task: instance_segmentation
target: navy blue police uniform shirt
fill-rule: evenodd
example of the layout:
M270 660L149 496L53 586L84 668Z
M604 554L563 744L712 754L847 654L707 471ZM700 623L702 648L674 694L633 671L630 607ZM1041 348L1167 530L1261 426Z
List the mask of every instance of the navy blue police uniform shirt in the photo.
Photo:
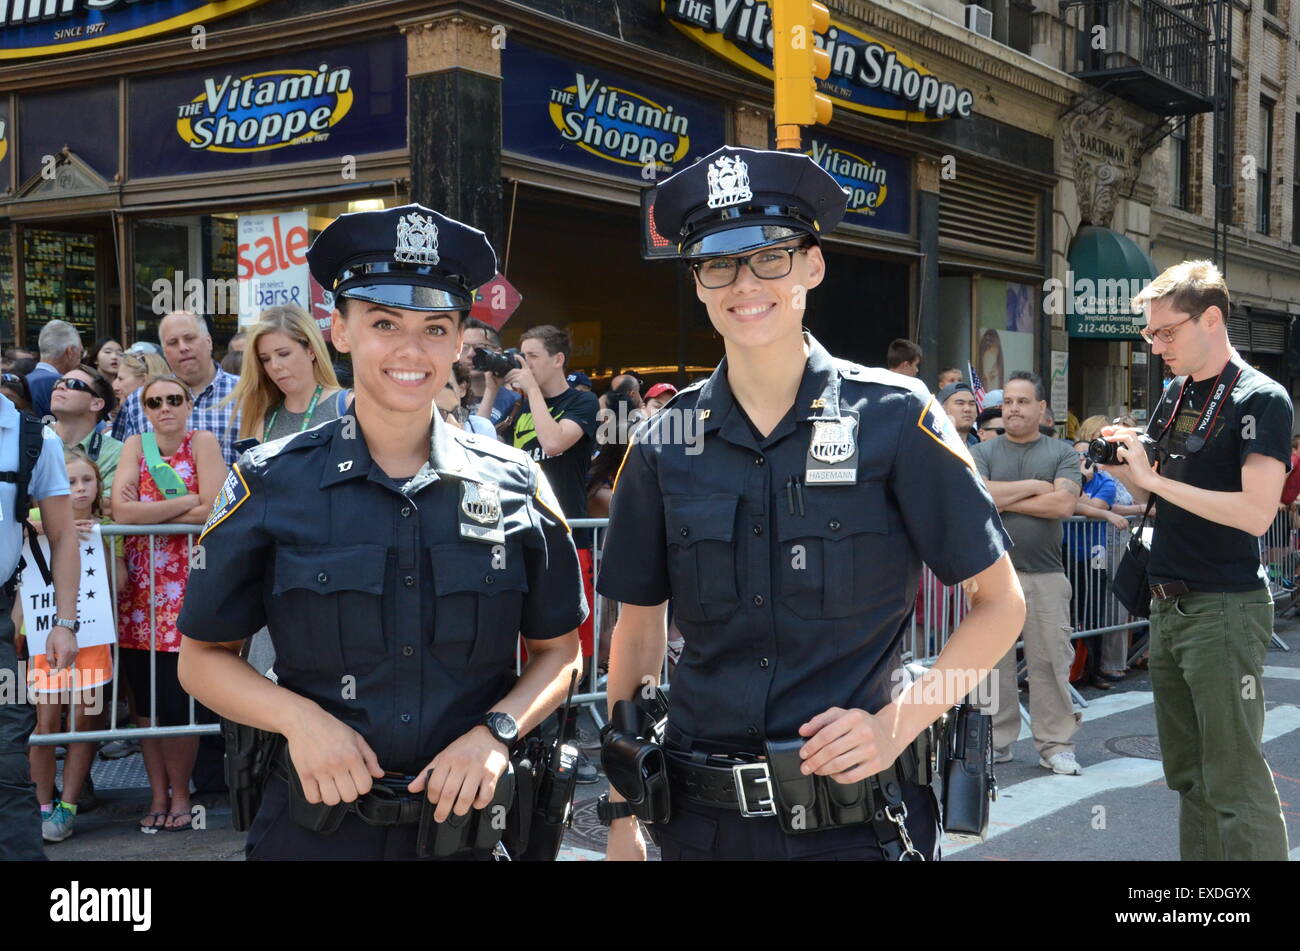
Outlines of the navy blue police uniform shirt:
M759 437L728 388L725 360L706 382L685 390L637 433L616 484L597 591L622 603L650 606L672 598L674 617L686 641L670 690L669 737L674 744L717 753L761 750L762 739L792 739L805 721L832 706L878 711L889 702L902 664L902 641L912 615L923 560L945 584L959 583L992 565L1012 544L953 424L923 385L905 376L837 360L807 334L810 352L794 407L767 437ZM815 420L856 420L856 479L850 484L809 483L806 478ZM677 435L696 436L692 424L702 429L702 453Z
M435 416L428 463L405 484L390 479L373 461L353 415L251 449L234 466L202 534L203 567L192 567L178 627L188 638L219 643L247 638L265 624L274 643L278 684L313 700L366 738L384 769L410 774L475 725L514 685L517 638L550 639L575 629L587 615L575 548L558 504L535 463L508 446L449 427Z

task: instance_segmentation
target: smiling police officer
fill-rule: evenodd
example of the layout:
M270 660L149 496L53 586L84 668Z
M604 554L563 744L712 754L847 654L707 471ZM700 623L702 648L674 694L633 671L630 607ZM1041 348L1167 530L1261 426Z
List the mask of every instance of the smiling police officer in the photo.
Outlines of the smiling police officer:
M416 858L421 793L436 805L435 823L492 804L516 740L558 707L578 658L577 627L586 613L574 544L545 478L522 452L445 425L433 408L461 348L462 324L477 288L496 273L496 257L483 233L417 204L380 211L342 215L320 234L307 254L313 275L337 300L331 331L335 346L352 357L356 401L347 416L250 450L235 465L200 538L203 561L193 566L179 626L184 635L179 672L188 692L230 720L283 736L287 753L274 767L246 844L249 858ZM275 648L277 686L237 656L242 642L265 623ZM530 662L516 679L515 660L519 634L526 639Z
M662 410L637 434L617 481L598 592L623 604L613 639L608 689L611 700L633 697L658 678L664 656L666 602L670 597L686 646L673 679L665 740L672 818L652 827L665 859L938 858L939 828L925 761L912 742L993 668L1018 633L1025 612L997 512L952 424L923 385L913 379L835 359L801 328L805 294L822 282L827 268L818 242L841 221L847 200L834 179L805 155L725 147L659 184L654 209L660 232L677 240L714 328L724 338L726 357L708 380L684 390L670 406L695 416L703 433L703 449L673 439L674 413ZM922 560L948 585L969 580L972 608L929 673L909 686L900 682L902 636L913 610ZM638 822L616 791L600 811L610 823L609 858L645 858Z

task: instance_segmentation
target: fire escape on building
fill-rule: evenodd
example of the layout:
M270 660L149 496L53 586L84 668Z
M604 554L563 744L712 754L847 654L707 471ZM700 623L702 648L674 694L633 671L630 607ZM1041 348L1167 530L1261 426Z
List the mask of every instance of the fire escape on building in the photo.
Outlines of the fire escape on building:
M1137 155L1130 160L1137 170L1143 156L1181 126L1184 136L1190 115L1213 113L1214 260L1226 275L1228 230L1232 223L1234 182L1231 153L1233 130L1232 87L1232 0L1189 0L1180 3L1163 0L1060 0L1061 68L1095 88L1075 101L1062 119L1075 111L1092 108L1112 98L1128 101L1159 117L1144 136Z

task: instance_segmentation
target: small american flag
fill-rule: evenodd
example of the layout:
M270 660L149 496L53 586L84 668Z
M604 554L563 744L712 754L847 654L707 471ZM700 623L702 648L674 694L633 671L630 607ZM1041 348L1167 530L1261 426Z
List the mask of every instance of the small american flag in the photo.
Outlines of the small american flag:
M977 412L981 412L986 394L984 386L981 379L975 371L972 364L968 363L968 371L973 392L977 406Z

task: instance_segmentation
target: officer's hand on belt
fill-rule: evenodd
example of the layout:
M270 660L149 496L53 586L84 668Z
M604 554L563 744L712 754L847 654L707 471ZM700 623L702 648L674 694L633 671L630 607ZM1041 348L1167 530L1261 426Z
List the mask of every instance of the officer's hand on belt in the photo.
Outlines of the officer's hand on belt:
M411 793L418 793L427 787L429 800L438 806L434 814L435 821L441 823L453 812L460 817L468 814L470 808L484 809L492 802L498 781L509 765L508 750L485 726L479 725L457 739L434 758L407 788Z
M384 773L374 752L359 733L312 703L301 721L285 733L291 760L301 782L307 802L335 805L341 802L351 802L370 791L373 779L383 778Z
M56 672L65 668L71 668L78 652L78 647L75 634L66 627L59 626L52 629L46 640L46 656L50 663L51 671Z
M891 736L884 720L863 710L832 707L800 726L799 735L809 738L799 753L804 758L803 773L827 776L843 784L858 782L889 767L897 759L906 743L897 743Z

